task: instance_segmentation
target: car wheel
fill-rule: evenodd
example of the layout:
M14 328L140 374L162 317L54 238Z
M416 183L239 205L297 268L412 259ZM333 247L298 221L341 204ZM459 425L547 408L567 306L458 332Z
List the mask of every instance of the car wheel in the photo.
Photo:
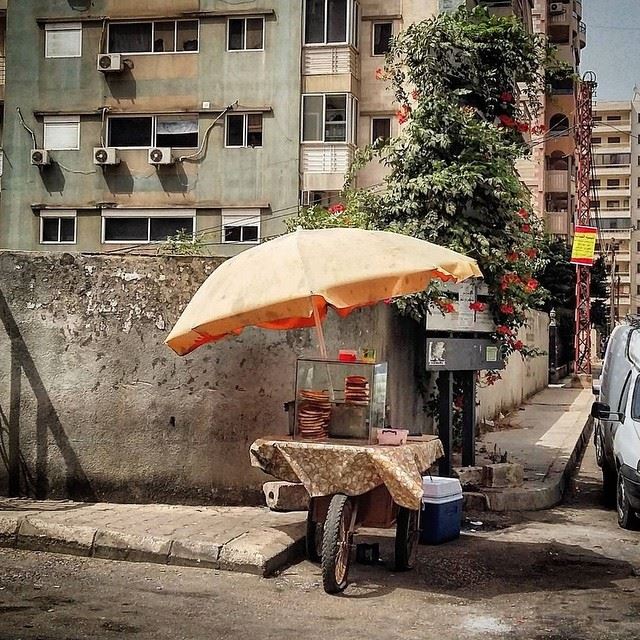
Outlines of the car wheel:
M602 468L604 464L604 457L603 438L601 429L599 425L596 425L594 432L594 437L595 455L598 466Z
M640 521L631 507L628 498L623 474L618 471L617 488L617 497L616 504L617 508L618 522L621 528L635 530L639 527Z

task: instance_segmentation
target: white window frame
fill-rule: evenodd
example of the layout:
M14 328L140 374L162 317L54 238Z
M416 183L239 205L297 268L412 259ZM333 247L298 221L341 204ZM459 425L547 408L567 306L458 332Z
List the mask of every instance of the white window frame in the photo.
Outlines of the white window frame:
M265 17L257 15L255 16L246 16L230 17L227 19L226 30L226 51L230 53L237 53L256 52L265 51L266 47L266 24ZM247 36L246 38L247 30L247 19L262 19L262 48L258 49L248 49L246 46ZM244 20L244 48L240 49L229 49L230 33L230 24L231 20Z
M394 38L395 25L393 20L379 20L373 22L371 28L371 56L377 58L385 57L386 53L379 54L374 53L375 42L375 29L376 25L387 24L391 24L391 37Z
M262 148L264 145L264 118L262 113L256 112L254 113L247 113L237 114L230 113L225 116L224 145L225 148L233 149L248 148ZM228 120L230 116L243 116L243 141L242 145L227 145ZM258 146L248 146L248 115L258 115L262 117L262 134L263 138L262 145Z
M222 244L235 245L253 245L261 243L261 210L258 208L251 209L223 209L221 222L222 230L221 236ZM257 226L257 240L253 241L227 241L225 238L225 228L228 226Z
M379 116L371 116L370 119L369 143L372 144L376 141L373 137L374 124L374 120L389 120L389 138L392 138L393 119L391 116L385 115L381 115Z
M162 244L166 240L150 240L151 234L151 218L192 218L192 234L195 238L197 231L197 217L195 209L188 209L184 210L176 209L113 209L111 210L103 210L101 218L101 244L108 244L125 245L130 244L134 245L143 244ZM123 219L132 218L147 218L147 240L106 240L106 220L115 218Z
M193 18L194 19L140 20L133 20L125 21L115 20L107 25L106 45L107 53L114 53L109 51L110 33L111 24L116 24L120 25L127 24L146 24L151 23L152 27L151 41L152 47L155 40L155 23L170 22L174 22L174 46L177 46L178 39L177 30L177 26L179 22L197 22L198 27L197 32L197 37L198 45L196 50L190 51L179 50L158 52L153 51L147 52L116 52L122 55L132 56L135 55L165 55L188 54L196 54L200 53L201 34L201 24L199 19Z
M357 98L352 94L344 92L329 92L327 93L308 93L302 94L301 100L300 131L300 136L301 144L321 144L332 145L357 144L357 131L359 102ZM346 96L346 141L325 141L326 131L326 102L327 96L337 96L335 95ZM322 140L303 140L304 128L304 112L305 98L313 96L323 96L322 125Z
M39 244L46 245L73 245L77 244L77 211L73 210L51 210L43 210L40 212L39 237ZM44 223L44 219L51 219L53 218L58 219L58 241L46 241L43 239ZM61 230L61 224L60 219L74 219L74 234L73 241L64 241L60 240Z
M195 117L198 122L198 144L194 147L171 147L177 149L197 149L200 145L200 119L199 114L195 113L174 114L154 114L132 113L126 114L116 114L107 116L107 125L106 138L107 144L110 140L110 131L111 121L120 118L151 118L152 122L151 135L151 144L148 146L121 146L113 148L121 150L149 149L159 146L156 144L157 130L157 118L169 118L173 115L177 118L183 118L187 116Z
M78 22L70 22L68 23L49 23L45 24L45 49L44 54L46 59L55 59L78 58L82 57L83 41L83 36L82 23ZM64 31L73 32L79 35L79 49L78 53L70 55L52 55L49 51L49 39L48 34L51 32L62 32Z
M49 151L68 150L80 150L80 115L65 115L63 116L44 116L43 123L43 140L44 148ZM51 127L57 125L72 125L70 124L76 125L77 133L75 146L69 147L52 146L47 138L51 135L46 131Z
M343 41L327 42L328 32L328 0L325 0L324 19L324 41L320 43L305 43L306 23L306 0L303 1L303 13L302 38L304 47L326 47L350 45L358 50L359 28L359 24L361 12L360 3L356 0L348 0L346 32L347 40Z

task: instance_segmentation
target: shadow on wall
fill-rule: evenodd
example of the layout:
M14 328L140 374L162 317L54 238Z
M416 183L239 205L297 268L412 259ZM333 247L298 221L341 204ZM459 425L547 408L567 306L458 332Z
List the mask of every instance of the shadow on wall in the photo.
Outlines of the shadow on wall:
M9 483L9 496L17 496L25 493L40 499L46 498L49 490L47 478L48 444L49 430L66 465L66 493L72 500L95 501L96 497L65 432L7 302L0 290L0 320L11 343L10 403L8 416L0 406L0 458L7 468ZM37 402L35 476L30 470L20 450L20 417L23 382L27 383Z
M103 176L109 190L113 194L132 194L134 190L134 178L126 162L121 161L120 164L113 166L106 166L102 167Z
M106 83L113 98L119 102L123 100L128 101L134 101L137 97L137 88L136 81L129 67L125 65L123 72L113 74L109 73L105 73Z
M60 166L54 161L49 165L41 168L40 171L41 178L46 189L49 194L57 193L62 194L64 190L66 182L66 179Z

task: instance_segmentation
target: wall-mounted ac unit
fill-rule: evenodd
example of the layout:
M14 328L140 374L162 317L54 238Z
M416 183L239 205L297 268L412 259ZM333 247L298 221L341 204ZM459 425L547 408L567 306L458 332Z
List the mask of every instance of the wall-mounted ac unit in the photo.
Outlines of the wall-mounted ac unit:
M37 166L44 166L50 164L50 157L48 151L43 149L33 149L31 152L31 164Z
M116 165L120 163L120 160L118 156L117 149L110 147L96 147L93 151L93 161L95 165Z
M565 12L565 8L563 3L561 2L552 2L549 6L549 13L552 15L556 15L561 14Z
M118 72L124 71L124 66L121 54L99 54L97 60L97 69L103 73Z
M166 165L173 164L174 160L173 160L171 152L171 148L155 147L157 148L150 148L148 152L148 163L152 165Z

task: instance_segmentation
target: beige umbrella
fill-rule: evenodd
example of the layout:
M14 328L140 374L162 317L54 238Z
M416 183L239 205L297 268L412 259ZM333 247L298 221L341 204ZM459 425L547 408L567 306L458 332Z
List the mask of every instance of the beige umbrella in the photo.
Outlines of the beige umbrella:
M211 274L193 297L167 338L166 342L178 355L186 355L202 344L239 334L247 325L270 329L290 329L316 326L323 358L326 354L321 324L329 305L345 316L356 308L373 304L386 299L423 291L432 279L460 281L482 275L475 260L443 247L408 236L389 232L344 228L299 230L247 250L226 261Z

